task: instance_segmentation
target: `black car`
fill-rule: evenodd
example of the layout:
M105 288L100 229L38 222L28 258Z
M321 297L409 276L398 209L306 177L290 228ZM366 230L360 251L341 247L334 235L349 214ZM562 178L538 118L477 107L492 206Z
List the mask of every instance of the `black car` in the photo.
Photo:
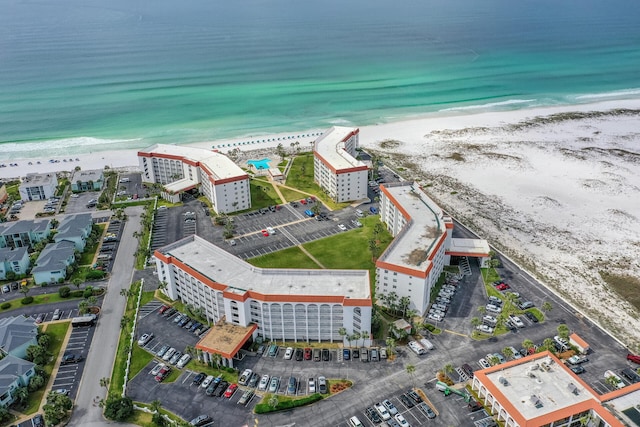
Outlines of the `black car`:
M422 401L422 399L415 391L411 390L406 393L413 401L417 403L421 403Z
M382 422L381 418L380 417L375 409L371 407L369 407L365 409L365 414L373 423L378 424Z
M533 313L529 312L525 312L525 316L531 321L534 323L538 323L538 319L537 318Z
M61 364L64 365L69 364L78 363L83 360L82 356L78 354L65 354L62 359Z
M303 359L303 351L301 348L297 348L295 351L295 360L298 361L302 361Z
M405 394L403 394L400 396L400 400L409 408L411 408L415 406L414 402Z
M322 360L325 361L329 361L330 359L330 353L328 349L322 349Z
M421 403L420 402L419 407L426 415L429 419L434 419L436 416L435 412L425 403Z
M202 426L208 423L212 420L210 416L206 415L201 415L189 421L191 422L189 423L194 426Z
M354 359L359 358L359 350L357 349L353 349L352 352L352 358Z
M248 387L255 388L257 385L258 381L260 377L259 376L256 372L253 372L248 382Z
M192 384L198 385L198 386L203 382L207 375L206 374L201 372L195 376L192 382Z
M229 385L229 383L225 381L221 381L218 386L215 390L213 394L216 397L220 397L226 390Z
M575 366L570 368L572 372L579 375L585 372L585 369L581 366Z

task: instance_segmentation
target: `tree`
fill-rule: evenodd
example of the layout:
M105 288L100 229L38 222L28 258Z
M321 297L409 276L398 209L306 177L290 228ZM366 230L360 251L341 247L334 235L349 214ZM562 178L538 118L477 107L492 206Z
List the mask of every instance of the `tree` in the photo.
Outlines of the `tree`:
M353 340L356 342L356 346L358 346L358 341L361 337L361 334L359 332L355 332L352 336Z
M48 334L44 333L44 334L39 335L37 339L38 345L46 349L49 347L50 340L50 336Z
M28 390L31 392L35 391L39 389L45 385L45 379L43 376L39 375L34 375L29 381Z
M372 261L375 261L377 257L378 252L378 248L379 248L377 240L372 238L368 240L368 247L372 255Z
M447 376L455 371L453 364L449 363L448 363L444 365L443 369L443 373Z
M152 421L156 426L160 426L161 427L166 425L167 424L164 418L161 413L162 404L161 403L157 398L156 400L152 401L150 405L150 409L154 412L152 419Z
M106 377L102 377L104 378L100 378L99 383L101 387L103 387L108 390L110 382L110 378Z
M481 313L483 315L487 314L486 313L486 308L485 306L481 306L479 307L478 307L477 311Z
M97 297L92 295L93 296L88 297L86 302L92 306L96 306L95 305L97 302Z
M78 305L79 314L85 314L87 311L88 306L88 302L85 300L81 300L78 304Z
M396 342L394 338L390 337L388 337L385 341L385 342L387 346L387 350L390 355L394 355L395 354L395 350Z
M123 315L120 321L120 325L121 329L125 329L129 323L130 319L129 316L125 315Z
M29 392L27 387L23 386L21 386L14 391L13 394L17 400L20 404L24 404L28 400Z
M481 324L482 323L480 319L477 317L473 317L471 320L471 325L475 328Z
M530 351L534 346L534 345L533 341L529 339L525 339L522 343L522 347L529 353Z
M363 338L363 347L365 342L365 341L370 338L370 335L368 331L363 331L360 333L362 340Z
M58 393L51 393L51 391L47 397L47 403L43 407L45 419L48 425L58 425L65 417L74 404L68 396Z
M4 405L0 405L0 422L2 422L9 419L10 415L10 413L8 409Z
M274 409L277 407L279 402L278 399L277 395L274 394L269 398L268 403L271 408Z
M494 355L489 355L491 356L487 357L487 361L493 366L498 365L500 362L498 357Z
M611 375L606 378L606 383L612 387L613 389L617 389L617 384L619 383L619 379L612 375Z
M547 338L545 339L544 339L542 344L545 349L554 353L555 353L555 351L554 340L551 338Z
M399 303L400 310L402 311L404 318L406 315L406 310L408 309L411 302L410 298L408 296L404 296L400 298Z
M128 397L123 397L109 396L105 404L105 409L104 414L106 418L117 421L124 421L128 418L133 414L133 404L132 400Z
M45 348L39 345L30 345L26 350L26 359L36 364L41 365L46 364L48 354L47 353Z
M412 327L413 329L414 323L414 318L416 317L418 313L416 310L410 309L406 309L405 312L405 316L408 320Z
M557 328L558 336L566 340L568 339L570 332L570 331L567 325L565 324L560 324Z
M546 301L542 304L541 309L546 313L547 313L553 309L553 307L551 303L547 301Z
M410 364L407 364L405 368L407 373L410 375L412 382L413 386L415 387L414 373L415 373L416 368L414 365Z
M276 148L276 154L281 158L281 162L283 161L286 155L286 151L285 151L282 143L279 143L277 147Z
M343 343L347 333L347 332L346 328L342 327L340 329L339 327L338 333L343 339Z
M502 350L502 352L507 359L513 358L514 354L513 350L509 347L504 347Z
M26 286L21 286L20 293L21 293L26 297L29 292L31 288L30 287L25 285Z

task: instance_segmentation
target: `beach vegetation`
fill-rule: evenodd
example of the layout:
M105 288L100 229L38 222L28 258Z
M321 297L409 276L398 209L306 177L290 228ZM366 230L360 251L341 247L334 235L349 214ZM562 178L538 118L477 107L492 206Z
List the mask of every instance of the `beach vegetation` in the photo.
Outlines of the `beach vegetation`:
M637 291L640 289L640 278L624 274L618 274L606 271L599 271L600 276L609 287L622 297L622 299L626 301L640 311L640 292Z

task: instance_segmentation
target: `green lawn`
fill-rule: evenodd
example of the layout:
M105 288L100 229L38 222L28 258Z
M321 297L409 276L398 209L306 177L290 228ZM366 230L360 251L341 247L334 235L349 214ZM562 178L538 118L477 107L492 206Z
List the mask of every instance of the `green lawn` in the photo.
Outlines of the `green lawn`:
M348 206L348 203L337 203L330 199L318 185L314 181L314 162L312 153L305 153L295 157L292 164L286 181L286 185L314 195L323 201L326 205L335 210Z
M248 262L255 266L265 268L285 268L316 269L320 267L314 262L304 253L297 247L291 247L286 249L273 253L254 258L248 260Z
M27 305L30 306L42 304L46 304L77 299L82 299L80 298L61 298L58 293L53 293L49 294L33 295L34 299L32 303ZM12 305L6 309L0 309L0 312L4 313L18 308L25 307L25 305L21 305L21 301L24 297L21 293L19 298L7 301ZM71 287L72 291L76 288Z
M299 200L308 197L307 195L291 189L283 187L279 187L280 191L287 202Z
M116 356L113 368L112 375L109 386L109 393L119 396L122 394L127 356L128 356L128 348L135 310L135 305L137 300L138 292L141 286L140 282L135 282L131 287L131 295L127 300L127 304L124 316L130 319L126 326L121 329ZM137 363L132 357L132 364ZM129 375L130 380L134 375ZM138 345L134 343L134 346Z
M251 201L251 210L255 210L273 205L281 204L282 202L274 189L272 184L264 181L251 179L250 181Z
M78 262L79 265L90 265L93 261L96 252L100 243L99 239L94 245L85 247L84 253L83 251ZM103 235L106 224L97 224L100 230L98 235L101 237Z
M69 322L65 322L47 325L45 331L51 338L48 350L52 356L49 362L43 367L48 379L51 375L55 363L58 358L64 339L70 326L70 320ZM41 389L29 394L28 402L26 408L21 412L27 415L33 414L37 412L45 393L46 387L42 387Z
M480 268L482 277L484 280L485 284L492 284L496 281L501 280L501 278L497 272L494 268L486 269L488 268Z
M141 348L135 342L134 344L131 360L130 373L130 379L134 378L153 358L153 355L147 351Z

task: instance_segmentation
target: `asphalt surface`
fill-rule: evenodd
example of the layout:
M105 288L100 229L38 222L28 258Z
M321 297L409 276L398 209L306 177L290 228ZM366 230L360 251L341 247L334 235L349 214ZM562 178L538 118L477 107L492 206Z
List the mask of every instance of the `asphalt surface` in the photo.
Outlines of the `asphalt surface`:
M107 423L102 416L102 410L95 402L95 398L101 399L106 397L106 389L100 386L99 379L106 377L110 378L120 332L120 320L124 314L125 306L120 291L124 289L129 289L132 280L135 258L134 254L137 248L138 241L132 234L141 230L140 215L143 211L143 207L134 206L124 209L129 220L126 221L107 292L104 298L102 309L95 333L100 339L90 347L84 369L92 374L83 376L80 384L75 407L72 417L68 425L82 427L102 426Z

